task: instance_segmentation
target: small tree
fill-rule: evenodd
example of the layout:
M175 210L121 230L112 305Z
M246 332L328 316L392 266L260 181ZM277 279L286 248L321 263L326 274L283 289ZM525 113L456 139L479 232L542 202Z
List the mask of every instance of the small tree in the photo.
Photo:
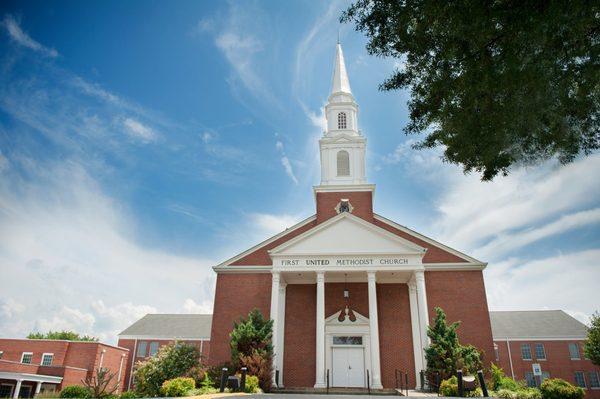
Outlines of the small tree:
M585 356L591 360L594 365L600 366L600 312L595 312L591 319L591 325L588 331L587 338L584 346L584 350Z
M64 331L49 331L46 333L35 332L31 332L27 337L29 339L48 339L59 340L80 341L84 341L97 342L98 338L86 335L81 335L73 331L62 330Z
M113 381L115 377L114 373L110 373L109 369L105 368L98 368L95 373L95 375L89 376L84 380L82 382L86 388L90 391L93 398L105 398L110 396L117 391L118 387L118 381Z
M254 309L248 315L248 319L240 319L239 323L234 323L234 328L230 335L230 340L232 359L232 363L237 367L247 367L249 373L258 377L260 386L263 391L267 392L271 389L273 372L272 365L273 357L272 334L272 329L273 321L269 319L265 319L262 314L258 309Z
M456 331L460 324L458 321L448 325L446 321L446 316L444 312L440 307L435 308L436 315L433 324L429 326L427 334L431 341L431 343L425 351L427 363L427 372L430 374L439 373L442 379L447 379L455 375L458 369L462 370L469 373L474 373L482 367L481 354L475 347L470 345L462 346L459 341L458 336Z
M180 342L176 342L161 348L156 355L143 362L138 362L135 369L136 392L141 395L146 396L155 396L159 395L162 384L166 381L175 378L189 375L193 369L199 365L200 353L198 347Z

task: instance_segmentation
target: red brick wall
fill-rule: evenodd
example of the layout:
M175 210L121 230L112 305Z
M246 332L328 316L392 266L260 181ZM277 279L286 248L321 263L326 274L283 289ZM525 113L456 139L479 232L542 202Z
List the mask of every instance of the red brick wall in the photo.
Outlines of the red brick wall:
M216 365L229 362L231 357L229 343L229 335L233 327L233 323L243 317L247 316L249 312L255 308L259 309L265 317L270 317L270 304L272 278L270 273L256 273L252 274L218 274L215 292L215 296L212 325L210 355L209 364Z
M427 299L430 321L435 317L434 307L440 307L445 311L448 322L461 321L458 331L459 339L462 344L472 344L484 352L484 362L487 368L494 357L492 334L483 276L481 271L426 271L425 276Z
M415 386L415 372L410 309L409 303L408 286L404 284L377 284L377 294L378 312L382 382L384 388L395 388L395 370L398 369L408 374L410 385Z
M311 387L315 384L316 360L316 284L289 284L286 289L286 304L284 348L284 373L283 382L286 387Z
M368 221L373 221L373 213L372 192L365 191L367 192L318 192L316 195L317 223L321 223L326 220L337 215L335 208L342 199L348 199L353 208L352 214Z
M532 363L539 363L543 372L549 372L551 378L560 378L576 385L574 374L577 371L583 371L589 388L589 378L588 373L594 370L600 374L600 367L593 365L591 361L583 359L583 341L538 341L534 340L530 341L509 341L515 380L525 380L525 372L532 372ZM501 367L507 376L512 376L506 341L494 341L498 346L499 360L492 360ZM570 342L577 342L580 347L580 360L571 360L568 345ZM535 349L535 343L543 343L547 360L541 360L536 358ZM530 346L533 360L523 360L521 353L521 344L529 344ZM600 398L600 389L586 389L586 398Z
M344 283L325 283L325 316L326 318L339 311L344 309L346 305L346 301L343 295ZM368 306L368 296L367 283L348 283L346 285L350 293L349 308L361 314L366 317L369 317Z
M43 353L54 353L53 364L57 366L63 365L68 346L68 341L50 340L38 340L16 339L0 339L0 351L3 351L2 360L6 360L20 362L22 357L22 352L33 352L32 364L40 364L41 362Z

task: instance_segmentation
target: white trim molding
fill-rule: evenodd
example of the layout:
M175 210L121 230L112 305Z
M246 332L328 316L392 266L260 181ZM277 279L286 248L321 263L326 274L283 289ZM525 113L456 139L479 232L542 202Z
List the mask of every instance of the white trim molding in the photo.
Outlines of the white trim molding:
M211 337L178 337L168 336L146 335L118 335L119 339L143 340L144 341L158 340L169 341L209 341Z
M54 360L54 353L43 353L41 358L40 361L40 366L52 366L52 364ZM51 356L50 364L48 365L44 365L44 357L46 356Z
M252 265L242 266L232 266L230 265L222 266L214 266L213 269L216 272L220 274L225 274L229 273L234 274L244 274L265 273L271 273L272 267L271 265L259 266Z
M21 358L20 363L25 364L33 364L33 352L22 352L22 354ZM29 363L25 363L23 362L25 355L31 355L31 361Z
M0 371L0 379L4 379L22 381L28 381L59 384L63 381L63 377L43 375L38 374L22 373L8 372L4 372Z

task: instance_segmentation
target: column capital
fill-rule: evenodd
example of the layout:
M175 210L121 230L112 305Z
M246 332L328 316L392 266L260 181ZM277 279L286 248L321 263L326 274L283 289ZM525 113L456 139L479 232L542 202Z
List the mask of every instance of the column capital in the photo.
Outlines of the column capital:
M318 271L317 273L316 271L316 276L317 282L324 282L324 272L320 271Z
M376 281L376 272L374 271L371 271L367 272L368 281Z
M412 292L416 293L417 288L416 283L416 282L412 280L407 283L410 292Z
M279 282L280 280L280 272L278 271L274 271L273 270L272 275L273 282Z
M418 271L414 271L414 275L415 279L417 282L424 281L425 277L424 275L424 271L420 270L416 270Z

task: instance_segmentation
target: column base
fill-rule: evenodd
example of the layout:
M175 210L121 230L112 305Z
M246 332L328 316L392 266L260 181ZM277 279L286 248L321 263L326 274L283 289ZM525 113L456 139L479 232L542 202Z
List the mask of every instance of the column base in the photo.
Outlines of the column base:
M326 384L323 382L317 382L319 383L315 383L314 388L326 388Z
M371 389L383 389L383 388L382 384L373 384L371 387Z

